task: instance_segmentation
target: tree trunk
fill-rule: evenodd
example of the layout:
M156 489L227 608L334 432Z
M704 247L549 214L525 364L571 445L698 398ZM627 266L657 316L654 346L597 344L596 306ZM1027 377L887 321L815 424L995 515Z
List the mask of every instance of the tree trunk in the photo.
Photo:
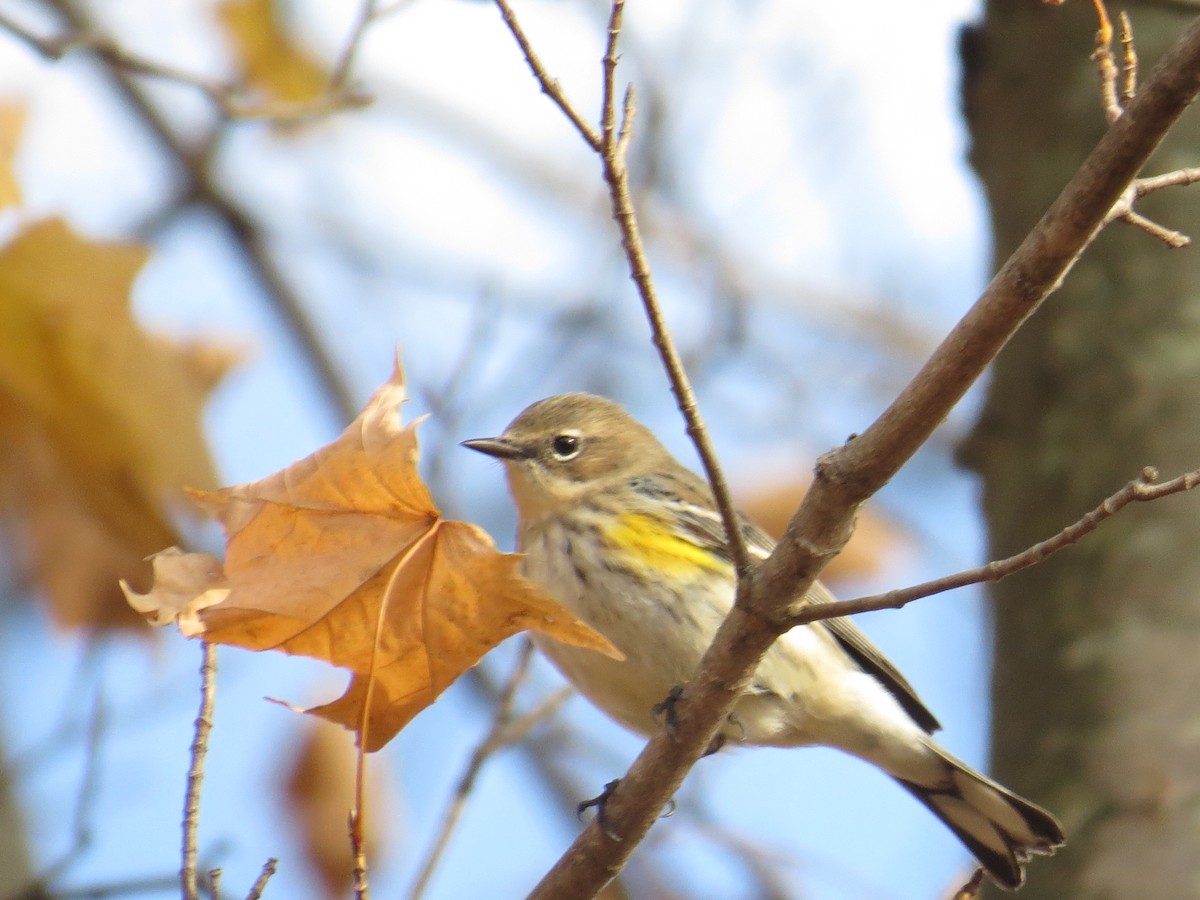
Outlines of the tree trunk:
M1024 898L1195 898L1200 887L1200 496L1187 495L1128 509L1080 544L994 587L996 659L993 677L993 769L998 779L1052 809L1063 820L1069 844L1055 859L1032 864ZM1167 478L1200 465L1200 250L1172 250L1140 230L1119 222L1107 228L1065 282L1006 348L995 367L983 414L962 458L981 473L992 556L1007 556L1061 529L1151 464ZM1053 7L1039 3L990 0L984 24L964 35L964 98L973 141L972 159L990 199L998 263L1015 247L1105 129L1095 65L1088 60L1097 23L1090 3ZM1165 6L1130 6L1140 56L1147 71L1189 19ZM1139 204L1144 215L1200 238L1200 187L1160 194ZM1200 119L1194 109L1184 118L1143 175L1200 164Z

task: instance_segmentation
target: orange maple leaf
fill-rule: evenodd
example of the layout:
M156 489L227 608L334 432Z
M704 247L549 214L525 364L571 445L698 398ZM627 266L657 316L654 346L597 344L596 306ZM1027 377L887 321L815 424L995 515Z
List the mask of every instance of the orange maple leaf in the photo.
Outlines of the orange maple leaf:
M520 556L498 553L488 535L473 524L443 520L417 473L417 422L403 426L396 407L406 398L400 367L337 440L282 471L257 482L194 495L201 506L221 522L228 538L224 571L213 571L211 556L177 553L155 559L155 586L146 596L127 591L131 604L146 614L179 619L185 631L202 629L207 640L258 650L272 649L322 659L354 673L345 695L333 702L306 711L355 729L365 750L378 750L489 649L518 631L534 629L560 640L619 657L611 645L517 573ZM200 616L189 629L187 616Z

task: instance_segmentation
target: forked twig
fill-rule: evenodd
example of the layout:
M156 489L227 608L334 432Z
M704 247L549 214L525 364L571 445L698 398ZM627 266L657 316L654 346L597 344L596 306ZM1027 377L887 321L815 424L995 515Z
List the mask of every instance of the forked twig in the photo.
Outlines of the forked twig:
M1126 12L1120 13L1122 54L1122 64L1119 71L1112 50L1114 31L1103 0L1093 0L1099 23L1092 58L1096 61L1100 80L1100 93L1105 116L1110 125L1118 119L1135 96L1137 87L1138 60L1133 37L1131 20ZM1190 238L1181 232L1160 225L1134 209L1135 202L1144 196L1167 187L1190 185L1200 179L1196 169L1183 169L1166 175L1135 179L1108 213L1104 224L1119 220L1139 228L1174 250L1190 244Z

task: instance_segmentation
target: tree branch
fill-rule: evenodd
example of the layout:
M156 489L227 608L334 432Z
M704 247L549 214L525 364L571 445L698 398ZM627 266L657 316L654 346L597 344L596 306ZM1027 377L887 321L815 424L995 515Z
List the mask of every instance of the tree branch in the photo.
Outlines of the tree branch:
M912 601L972 584L998 581L1041 562L1058 551L1077 542L1131 503L1152 501L1174 494L1189 491L1200 485L1200 469L1189 472L1163 484L1155 484L1159 473L1152 467L1146 467L1139 478L1131 481L1084 516L1049 539L1040 542L1013 556L906 588L839 602L808 606L789 620L792 627L830 618L886 609L899 609Z
M1046 214L892 405L861 435L819 460L813 485L771 557L750 575L695 675L676 703L675 729L656 733L609 799L606 808L607 830L623 838L615 842L593 821L533 891L533 898L590 897L617 873L716 732L770 644L784 631L822 567L839 551L849 537L856 508L885 484L924 442L1026 318L1053 291L1102 226L1110 209L1200 88L1200 21L1193 23L1162 60L1124 114L1116 120Z

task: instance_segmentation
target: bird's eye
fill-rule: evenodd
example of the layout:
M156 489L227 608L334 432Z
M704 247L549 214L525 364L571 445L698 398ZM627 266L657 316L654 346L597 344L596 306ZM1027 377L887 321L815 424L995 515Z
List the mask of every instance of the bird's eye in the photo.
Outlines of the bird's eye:
M554 438L551 445L554 453L557 457L564 460L569 459L577 455L580 449L580 441L578 436L570 434L561 434Z

